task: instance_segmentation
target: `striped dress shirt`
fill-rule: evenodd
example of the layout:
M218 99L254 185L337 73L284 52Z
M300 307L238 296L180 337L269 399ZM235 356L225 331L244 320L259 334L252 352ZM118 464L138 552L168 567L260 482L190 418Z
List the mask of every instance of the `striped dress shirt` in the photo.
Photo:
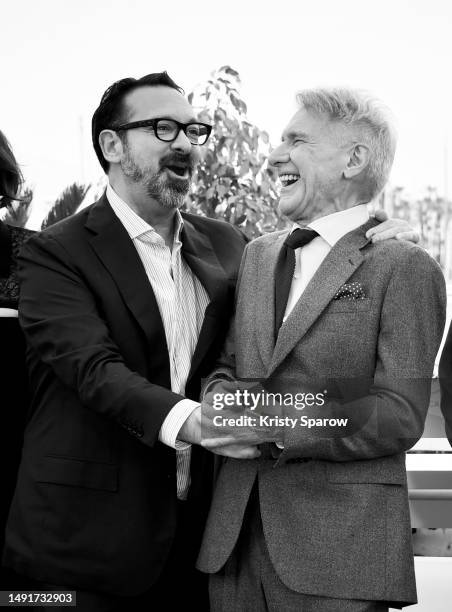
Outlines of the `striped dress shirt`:
M154 292L164 327L169 355L171 383L171 390L183 395L195 349L204 317L205 310L209 302L209 296L200 281L193 273L182 257L180 236L183 224L183 218L177 209L172 250L167 246L161 236L129 207L116 193L109 184L106 193L107 198L114 212L128 233L142 262L148 278ZM186 499L190 484L190 469L191 445L177 440L177 436L181 427L190 414L200 404L188 399L184 399L176 404L169 413L162 425L159 435L160 441L171 447L176 449L177 469L177 495L179 499Z

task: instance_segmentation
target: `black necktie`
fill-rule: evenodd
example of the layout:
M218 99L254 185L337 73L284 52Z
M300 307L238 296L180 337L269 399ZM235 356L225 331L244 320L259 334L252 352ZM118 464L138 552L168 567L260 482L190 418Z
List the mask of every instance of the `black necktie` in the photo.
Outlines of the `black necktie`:
M281 250L276 266L275 275L275 330L277 335L280 327L283 321L295 268L295 249L302 247L307 244L319 235L316 231L309 229L301 229L297 228L286 239Z

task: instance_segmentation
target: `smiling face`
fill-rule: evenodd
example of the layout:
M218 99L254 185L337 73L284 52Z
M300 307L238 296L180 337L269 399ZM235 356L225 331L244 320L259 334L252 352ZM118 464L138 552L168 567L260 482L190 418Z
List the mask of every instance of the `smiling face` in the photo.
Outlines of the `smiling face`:
M306 223L340 210L341 195L344 189L343 173L349 159L350 142L347 138L346 126L330 121L326 116L318 115L301 108L293 117L284 131L281 144L273 151L269 158L269 163L277 168L282 185L279 203L279 210L293 221Z
M122 133L123 153L120 163L124 175L131 183L144 188L148 196L158 201L161 205L172 208L181 206L189 189L194 169L199 159L196 147L191 144L182 129L174 142L163 142L156 137L151 127L130 129ZM191 106L177 90L163 86L143 86L129 93L124 100L124 107L128 112L126 122L131 122L157 118L169 118L184 123L196 120Z

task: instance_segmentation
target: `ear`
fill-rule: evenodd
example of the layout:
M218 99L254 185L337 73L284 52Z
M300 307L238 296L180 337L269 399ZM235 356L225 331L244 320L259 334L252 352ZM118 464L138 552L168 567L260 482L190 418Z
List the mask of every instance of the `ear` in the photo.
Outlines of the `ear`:
M117 133L113 130L106 129L101 131L99 135L99 144L102 151L104 157L108 162L113 163L119 163L122 157L123 153L123 144Z
M351 150L349 151L349 155L346 167L343 172L344 178L352 178L360 174L367 166L369 162L370 154L369 148L363 144L355 144Z

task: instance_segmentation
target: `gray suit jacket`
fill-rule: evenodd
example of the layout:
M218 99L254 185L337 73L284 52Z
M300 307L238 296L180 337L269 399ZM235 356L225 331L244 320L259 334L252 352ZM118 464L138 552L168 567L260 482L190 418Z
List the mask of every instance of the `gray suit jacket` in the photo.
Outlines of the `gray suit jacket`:
M405 452L422 435L429 399L432 372L445 321L445 284L440 268L421 247L395 239L371 245L364 235L373 220L344 236L328 254L274 340L274 286L275 264L287 232L279 232L261 237L249 244L244 255L237 292L236 317L216 372L242 379L261 379L271 392L325 392L326 404L303 409L298 416L315 417L348 417L347 428L284 428L284 449L275 462L276 446L265 450L258 460L224 460L219 470L213 500L197 566L204 572L217 573L229 557L238 538L250 492L257 478L264 535L275 571L288 587L299 592L339 598L415 602L416 597L405 467ZM362 300L349 297L333 299L346 283L359 283Z

